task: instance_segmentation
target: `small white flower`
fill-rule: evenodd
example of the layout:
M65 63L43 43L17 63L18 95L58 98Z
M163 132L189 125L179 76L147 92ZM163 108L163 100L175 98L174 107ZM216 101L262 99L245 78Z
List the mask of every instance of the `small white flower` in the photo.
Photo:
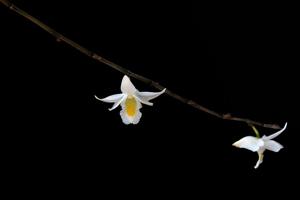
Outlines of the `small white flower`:
M234 143L233 146L240 148L244 148L258 153L258 160L254 168L256 169L263 161L263 154L265 150L269 150L274 152L278 152L279 150L283 148L283 146L277 142L273 140L271 139L273 139L279 135L286 129L287 125L287 123L285 123L285 126L279 131L269 136L265 136L265 134L262 138L250 136L247 136Z
M135 87L130 80L128 76L125 75L122 80L121 87L121 94L117 94L109 96L105 98L101 99L96 96L94 97L97 99L101 101L110 103L114 103L112 107L112 108L109 109L110 111L114 109L120 105L121 104L122 109L120 112L121 117L124 124L137 124L140 120L142 114L139 110L143 107L141 103L151 106L154 104L150 102L149 101L157 97L163 93L164 93L166 89L165 89L160 92L139 92Z

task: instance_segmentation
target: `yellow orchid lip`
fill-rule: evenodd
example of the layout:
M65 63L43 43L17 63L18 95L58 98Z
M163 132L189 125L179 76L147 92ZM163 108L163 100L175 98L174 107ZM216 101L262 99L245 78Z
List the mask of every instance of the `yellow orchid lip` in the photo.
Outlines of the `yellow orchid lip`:
M136 115L137 102L135 98L133 97L127 97L126 101L125 102L125 109L128 116L132 117Z

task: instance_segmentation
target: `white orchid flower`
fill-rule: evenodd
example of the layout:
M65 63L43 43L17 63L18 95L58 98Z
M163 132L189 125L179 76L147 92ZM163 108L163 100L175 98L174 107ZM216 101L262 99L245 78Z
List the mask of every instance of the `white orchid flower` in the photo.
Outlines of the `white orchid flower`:
M260 137L247 136L234 143L233 142L233 146L240 148L244 148L258 153L258 160L254 168L258 168L259 166L263 161L263 154L265 150L269 150L275 152L279 152L283 147L282 145L271 139L273 139L278 136L286 129L287 125L287 123L285 123L285 126L279 131L271 135L267 136L264 135L261 139ZM258 133L256 129L254 127L254 130L258 136Z
M130 80L128 76L125 75L122 80L121 85L121 94L118 94L112 95L102 99L98 98L95 94L95 98L101 101L110 103L114 103L112 107L112 108L109 109L110 111L115 109L116 108L121 104L122 109L120 112L121 117L124 124L137 124L140 120L142 114L139 110L143 107L141 103L151 106L154 104L150 102L149 101L155 98L164 93L166 89L165 89L160 92L139 92L135 87Z

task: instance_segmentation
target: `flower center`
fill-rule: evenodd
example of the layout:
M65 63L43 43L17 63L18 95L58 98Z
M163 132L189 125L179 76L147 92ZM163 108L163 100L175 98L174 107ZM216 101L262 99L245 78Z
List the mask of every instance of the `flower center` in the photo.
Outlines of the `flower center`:
M125 102L125 106L126 110L128 116L134 116L136 113L136 109L137 103L134 97L128 97Z

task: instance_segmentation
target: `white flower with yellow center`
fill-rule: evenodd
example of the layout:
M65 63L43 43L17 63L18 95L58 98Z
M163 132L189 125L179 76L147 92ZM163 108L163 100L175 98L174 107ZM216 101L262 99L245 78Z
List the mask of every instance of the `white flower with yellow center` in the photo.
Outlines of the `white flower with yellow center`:
M234 143L233 146L240 148L244 148L258 153L258 160L254 168L256 169L263 161L264 154L263 156L263 154L265 150L269 150L275 152L279 152L283 147L282 145L271 139L273 139L279 135L286 129L287 125L285 122L285 126L279 131L269 136L265 136L265 134L261 139L259 136L258 132L253 125L253 128L257 136L258 137L248 136L247 136Z
M165 89L160 92L139 92L131 82L128 76L125 75L122 80L121 85L121 94L118 94L112 95L102 99L98 98L95 94L95 98L101 101L110 103L114 103L114 105L109 109L110 111L114 109L120 105L121 104L122 109L120 112L121 117L124 124L137 124L140 120L142 114L139 109L143 107L141 103L151 106L154 104L150 102L149 101L157 97L163 93L164 93L166 89Z

